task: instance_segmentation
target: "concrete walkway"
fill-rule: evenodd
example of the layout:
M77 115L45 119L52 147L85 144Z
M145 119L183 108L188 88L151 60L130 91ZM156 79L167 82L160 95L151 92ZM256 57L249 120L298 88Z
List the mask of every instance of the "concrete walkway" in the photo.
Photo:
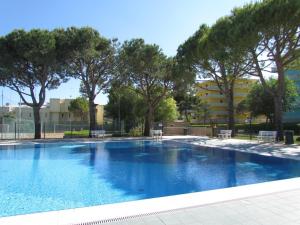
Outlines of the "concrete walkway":
M195 225L295 225L300 224L300 190L296 190L292 191L284 192L274 194L248 198L239 200L230 201L204 206L196 207L151 215L104 223L102 224L117 225Z
M181 142L191 143L196 145L200 145L206 147L219 148L239 151L259 154L263 155L274 156L278 157L295 159L300 160L300 145L295 144L291 145L287 145L280 143L267 143L259 142L255 140L229 139L223 139L213 138L194 136L176 136L176 138L172 137L173 136L168 136L163 139L177 140Z

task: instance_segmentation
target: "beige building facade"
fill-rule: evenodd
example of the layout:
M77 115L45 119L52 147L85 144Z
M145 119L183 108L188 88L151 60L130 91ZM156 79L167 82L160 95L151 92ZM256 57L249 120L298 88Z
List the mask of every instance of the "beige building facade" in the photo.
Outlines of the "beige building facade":
M221 93L216 83L212 80L203 80L197 84L197 95L201 100L203 102L207 104L209 109L209 119L215 123L226 123L228 116L227 106L225 97L223 93ZM240 113L236 113L236 108L239 103L244 100L257 80L253 79L239 79L235 81L234 90L234 97L233 95L234 105L235 119L236 123L245 123L246 119L250 116L250 112ZM264 122L266 118L262 116L255 118L255 122Z
M69 107L70 103L73 99L56 99L52 98L44 107L42 107L40 111L41 121L46 123L61 124L67 124L71 122L74 123L78 123L87 124L89 120L89 115L88 113L81 115L77 115L69 111ZM6 117L15 118L18 122L18 120L27 121L34 120L33 115L33 111L31 107L25 106L6 106L0 107L0 118ZM95 105L96 109L96 119L97 125L103 125L104 119L103 120L104 114L104 105Z

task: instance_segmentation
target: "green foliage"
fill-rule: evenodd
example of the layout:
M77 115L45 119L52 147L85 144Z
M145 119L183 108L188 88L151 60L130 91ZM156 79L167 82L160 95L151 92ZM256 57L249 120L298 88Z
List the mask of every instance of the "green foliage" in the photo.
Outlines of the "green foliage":
M83 130L79 131L65 131L64 134L65 136L70 137L81 137L81 138L85 137L89 137L89 130Z
M60 44L60 50L69 56L65 58L67 65L67 73L82 81L83 89L83 93L89 97L95 98L101 91L106 90L109 86L115 63L115 55L116 51L115 46L115 40L109 40L102 36L95 30L89 27L78 28L74 27L70 27L65 30L59 29L55 31Z
M7 113L3 115L3 118L8 119L15 119L15 115L11 113Z
M249 112L249 109L246 101L245 99L243 100L237 105L236 109L236 113L243 114Z
M112 137L128 137L128 133L123 133L118 131L113 133L112 132Z
M118 71L120 78L120 82L133 87L137 94L142 98L147 110L146 111L145 128L144 133L147 137L150 133L150 130L153 124L154 116L154 112L160 102L167 94L171 89L173 82L173 67L174 61L163 54L161 49L156 45L145 44L144 39L132 39L132 40L124 42L120 49L118 57Z
M250 111L253 117L261 115L265 115L272 123L274 118L273 119L275 109L273 97L260 83L256 83L253 87L249 93L245 101L241 102L238 106L238 112L245 111ZM294 82L288 79L285 79L285 92L283 100L284 111L288 111L292 109L297 96L297 91ZM267 81L268 87L274 91L276 90L277 82L274 78Z
M131 129L130 130L128 134L128 136L133 137L138 137L142 136L143 132L142 132L141 128L137 127L135 127Z
M155 112L155 121L169 122L172 121L176 120L178 118L179 114L177 110L177 107L176 102L173 98L169 97L169 98L164 99L159 103L158 107Z
M144 98L149 98L148 101L158 104L161 95L166 89L170 88L172 77L172 61L165 56L159 46L155 45L145 44L143 39L134 39L133 40L124 42L119 53L119 69L122 73L120 74L125 82L134 86L138 94L139 94ZM157 97L158 101L155 101Z
M266 90L273 96L274 106L274 120L278 133L279 139L283 140L283 126L282 119L284 108L283 102L284 90L284 72L293 62L299 58L300 54L300 4L300 0L265 0L248 4L243 7L235 9L231 15L232 25L229 31L232 35L238 48L247 51L250 58L250 63L249 74L259 77ZM276 73L278 82L276 89L269 88L265 83L264 72ZM272 69L275 68L276 72Z
M300 70L300 55L299 58L291 63L291 64L288 65L288 69L296 70Z
M81 115L83 120L83 116L87 114L89 110L89 104L85 97L78 97L70 102L70 104L68 108L68 110L78 116L80 116Z
M204 64L203 60L206 56L206 51L202 51L202 49L200 49L204 47L202 40L204 40L207 35L209 31L209 27L204 24L200 26L200 27L187 41L178 47L177 52L176 58L177 60L179 65L185 70L187 70L194 74L195 77L199 69L198 67L199 63Z
M21 30L16 30L1 38L0 45L1 78L0 79L2 84L17 92L20 96L25 104L32 107L36 106L40 107L44 104L46 88L48 90L57 88L61 83L66 81L64 66L58 59L58 44L54 34L55 33L45 30L34 29L28 32ZM32 101L28 101L28 95Z
M45 102L46 96L46 90L56 89L61 83L67 81L67 77L65 71L65 67L64 60L65 54L59 52L59 42L53 32L45 30L34 29L27 32L23 30L16 30L3 37L0 38L0 71L1 75L0 80L0 84L5 86L18 93L23 102L28 106L32 107L34 112L35 132L35 138L37 139L41 138L41 132L40 109Z
M84 97L88 98L89 104L89 111L90 117L89 116L90 130L94 130L96 126L96 116L94 100L98 94L102 91L104 92L108 90L111 82L115 67L115 57L116 51L115 40L109 40L103 37L95 30L89 27L78 28L70 27L65 30L61 29L56 29L56 38L59 40L61 53L68 55L64 58L67 73L73 77L81 81L80 91Z
M195 107L194 109L196 116L198 120L199 121L203 121L203 124L207 123L209 121L211 112L209 106L210 105L206 102L198 101L198 103Z
M257 124L252 124L251 127L251 131L253 134L257 134L259 131L264 130L274 130L275 128L273 124L267 123L261 123ZM283 124L284 130L292 130L296 133L294 134L300 134L300 126L295 123L285 123ZM250 125L248 124L237 124L235 127L236 130L243 130L247 133L251 132L250 131Z
M120 120L125 122L125 131L127 132L133 127L137 126L143 121L146 109L146 107L142 99L136 92L134 89L127 87L119 87L113 86L109 92L107 105L105 107L106 116L110 117L118 121L120 113Z
M270 48L263 50L272 51L277 51L270 46L275 46L279 43L281 51L276 53L286 55L290 50L293 52L297 51L297 47L293 46L299 42L296 37L299 37L300 13L300 2L297 0L263 0L265 1L251 3L239 8L234 9L231 16L232 22L232 26L229 31L235 39L237 46L249 48L256 48L258 45L263 44L269 45ZM293 57L295 60L295 55L288 54L287 57ZM290 44L286 44L288 40Z
M202 78L208 78L214 81L219 90L215 90L217 94L220 92L224 94L226 105L227 103L228 127L229 129L233 129L235 121L234 116L235 116L233 108L234 106L234 86L237 79L247 76L248 66L248 56L246 51L242 50L236 46L234 41L231 37L229 30L232 25L231 17L224 17L219 20L210 28L205 25L200 26L199 30L182 45L178 48L177 57L181 63ZM201 117L206 121L209 117L209 111L207 106L204 106L202 111L197 111L197 117Z
M128 132L135 127L141 124L144 120L147 107L142 97L136 93L135 89L128 87L114 87L109 91L108 102L106 106L105 105L106 116L110 117L117 121L120 113L120 120L125 122L125 131ZM172 98L169 97L160 101L154 113L155 121L172 121L178 118L178 114L176 105L176 101Z

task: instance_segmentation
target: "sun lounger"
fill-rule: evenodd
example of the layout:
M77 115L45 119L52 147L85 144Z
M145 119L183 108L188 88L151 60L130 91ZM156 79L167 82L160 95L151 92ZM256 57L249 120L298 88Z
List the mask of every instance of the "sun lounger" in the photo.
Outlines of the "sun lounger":
M94 137L100 137L104 138L105 134L105 130L91 130L91 136Z
M163 134L162 130L151 130L151 136L156 139L162 139L162 134Z
M224 139L231 138L232 132L232 130L220 130L220 134L219 132L218 137Z

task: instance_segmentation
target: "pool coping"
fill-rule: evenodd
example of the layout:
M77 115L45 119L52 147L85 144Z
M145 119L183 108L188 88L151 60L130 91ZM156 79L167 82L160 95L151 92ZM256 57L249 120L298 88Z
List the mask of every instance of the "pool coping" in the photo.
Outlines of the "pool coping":
M42 225L85 225L100 224L106 222L121 220L126 218L139 217L145 215L150 215L158 213L171 211L194 207L202 206L229 201L263 195L300 189L300 178L293 178L283 180L260 183L221 189L170 196L135 201L88 207L62 210L13 216L5 217L0 217L0 225L40 225L42 221ZM93 142L99 140L89 140L86 142ZM222 148L219 146L210 146L213 147ZM81 142L85 142L83 139Z

